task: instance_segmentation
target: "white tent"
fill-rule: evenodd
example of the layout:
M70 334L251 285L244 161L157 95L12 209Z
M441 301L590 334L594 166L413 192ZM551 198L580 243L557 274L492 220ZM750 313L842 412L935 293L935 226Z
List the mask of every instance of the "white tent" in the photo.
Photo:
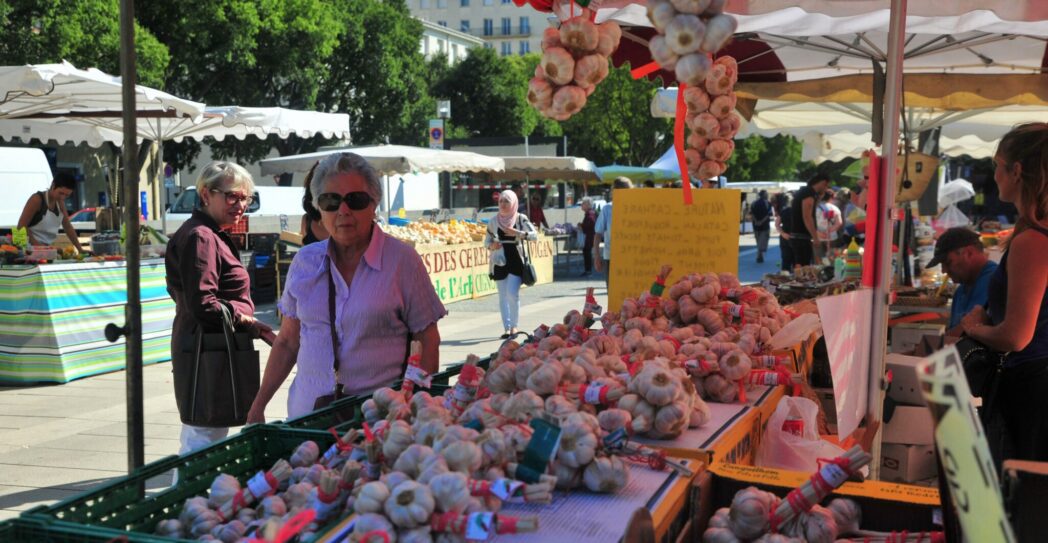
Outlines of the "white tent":
M507 180L551 179L569 181L600 181L601 177L595 164L587 159L567 156L516 156L503 158L505 165L504 171L491 173L491 179Z
M330 149L317 152L262 160L260 163L262 175L273 175L291 172L306 172L319 160L331 154L343 152L350 152L362 156L380 173L385 175L411 173L444 172L491 172L502 171L505 166L502 158L486 156L470 152L437 150L427 148L396 145L376 145L363 147Z

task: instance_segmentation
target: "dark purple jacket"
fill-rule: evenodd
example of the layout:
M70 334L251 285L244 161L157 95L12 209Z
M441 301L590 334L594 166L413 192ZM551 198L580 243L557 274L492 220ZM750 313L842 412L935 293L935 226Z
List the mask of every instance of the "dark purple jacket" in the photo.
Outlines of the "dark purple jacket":
M195 209L190 219L185 222L169 240L166 255L167 289L176 304L172 341L174 345L195 333L197 324L202 326L205 332L221 332L222 312L219 304L225 302L233 311L234 322L240 314L253 315L254 306L250 296L250 282L248 272L241 263L238 251L229 235L219 229L218 224L204 212Z

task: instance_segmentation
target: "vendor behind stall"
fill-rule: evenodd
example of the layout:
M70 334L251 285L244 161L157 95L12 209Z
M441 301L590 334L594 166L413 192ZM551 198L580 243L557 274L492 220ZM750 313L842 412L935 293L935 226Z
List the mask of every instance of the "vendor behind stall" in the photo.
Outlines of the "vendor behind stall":
M437 321L447 314L432 285L423 262L413 247L387 235L374 223L376 207L383 194L378 175L363 157L350 153L336 153L325 158L316 166L310 189L329 238L303 247L293 259L279 306L284 317L277 339L273 346L258 394L248 416L248 422L264 422L264 409L298 361L298 369L288 396L288 417L295 418L313 410L318 398L331 394L338 387L343 395L368 394L378 388L391 385L404 374L411 339L422 342L420 367L431 374L439 368L439 334Z
M52 245L58 234L59 228L63 228L66 235L78 252L83 252L77 233L71 223L65 208L64 201L74 192L76 185L76 181L70 174L60 173L55 176L49 189L45 191L41 191L33 194L26 203L17 224L19 228L26 227L30 245Z
M986 306L990 279L997 267L995 262L990 261L984 250L979 235L970 229L963 227L956 227L948 230L939 237L935 247L934 255L927 267L941 265L942 269L958 286L954 294L951 310L948 334L957 336L961 335L961 319L976 306Z

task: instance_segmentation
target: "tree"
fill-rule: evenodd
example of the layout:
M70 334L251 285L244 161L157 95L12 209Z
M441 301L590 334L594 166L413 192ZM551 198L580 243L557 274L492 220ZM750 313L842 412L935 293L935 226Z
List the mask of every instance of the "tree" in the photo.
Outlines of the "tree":
M747 138L735 140L736 146L735 151L728 163L728 168L724 174L730 181L768 181L793 180L804 177L800 174L802 143L792 136L782 134L771 137L752 135Z
M493 49L477 47L469 50L468 55L445 72L442 78L433 85L431 92L434 96L449 99L451 103L451 125L465 129L467 137L529 136L537 124L535 117L529 114L530 107L526 100L527 80L524 75L525 64L518 59L498 56Z
M42 0L7 0L0 3L0 65L11 65L57 63L65 59L79 68L95 68L110 74L119 75L120 41L119 14L119 0L46 1ZM138 82L147 86L162 87L164 74L169 62L169 51L148 29L136 24L136 46Z
M616 163L634 165L646 165L658 159L672 140L672 120L654 118L650 113L650 102L660 84L644 79L635 80L630 74L628 65L618 68L612 67L607 78L599 84L581 111L569 120L561 123L569 143L569 154L588 158L600 164Z

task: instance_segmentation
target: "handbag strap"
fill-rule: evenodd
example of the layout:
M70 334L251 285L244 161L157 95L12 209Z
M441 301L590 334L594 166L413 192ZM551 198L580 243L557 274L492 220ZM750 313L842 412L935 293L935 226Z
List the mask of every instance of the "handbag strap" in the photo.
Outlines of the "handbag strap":
M223 330L225 339L229 369L234 412L234 417L238 419L240 418L239 408L240 404L238 394L237 372L235 370L235 361L234 350L235 342L233 325L232 312L226 304L222 303L221 305L223 320Z
M327 277L328 281L328 290L329 294L328 299L329 326L332 344L334 383L334 388L337 389L339 384L339 364L338 360L339 342L335 324L336 316L336 292L331 269L333 262L329 262L328 273Z

